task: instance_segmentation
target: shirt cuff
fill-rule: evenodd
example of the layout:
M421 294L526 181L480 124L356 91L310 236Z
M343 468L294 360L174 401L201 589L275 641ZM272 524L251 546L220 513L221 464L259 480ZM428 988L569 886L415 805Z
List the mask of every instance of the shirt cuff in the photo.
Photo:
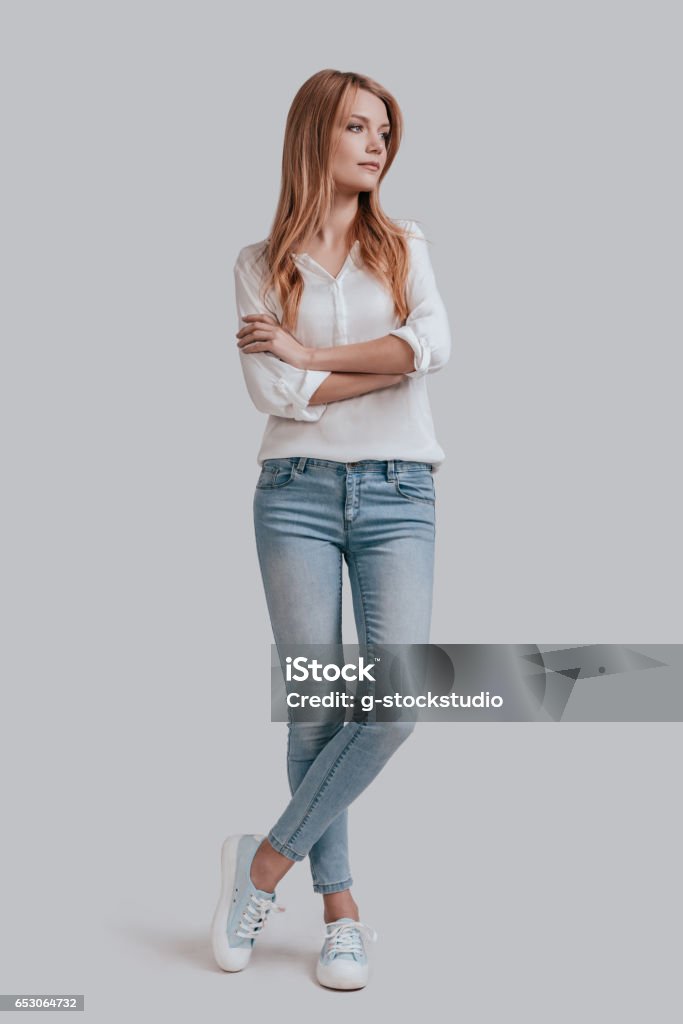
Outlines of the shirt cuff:
M431 350L427 336L418 336L411 326L407 325L389 332L407 342L413 350L414 354L414 370L403 374L407 377L417 377L424 376L428 371L431 360Z
M327 404L317 404L313 406L309 406L310 399L316 390L329 375L331 371L308 370L303 374L300 386L295 389L282 377L273 383L276 390L287 398L292 405L294 419L304 421L318 421L326 409Z

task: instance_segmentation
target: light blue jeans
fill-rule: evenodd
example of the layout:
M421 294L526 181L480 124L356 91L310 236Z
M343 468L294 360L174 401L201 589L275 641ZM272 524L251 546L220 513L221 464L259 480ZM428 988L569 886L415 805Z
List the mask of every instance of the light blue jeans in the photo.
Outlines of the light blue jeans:
M273 633L283 671L287 649L302 644L329 645L329 661L342 657L342 560L348 567L359 646L371 653L373 644L429 644L432 606L435 530L435 488L431 463L397 460L346 463L306 457L265 459L256 486L253 506L257 551ZM348 889L352 884L348 844L348 805L367 787L414 728L414 721L351 721L344 724L344 709L334 721L288 723L287 768L291 800L267 836L274 849L296 862L309 856L314 892L327 893Z

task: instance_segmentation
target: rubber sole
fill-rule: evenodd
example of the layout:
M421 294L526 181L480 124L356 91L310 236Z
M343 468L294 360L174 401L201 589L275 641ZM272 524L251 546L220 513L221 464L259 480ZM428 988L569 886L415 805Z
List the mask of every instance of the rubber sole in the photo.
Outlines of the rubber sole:
M319 983L325 987L340 990L352 990L362 988L366 986L369 976L369 967L366 966L357 970L354 967L354 972L345 977L343 972L330 966L322 964L318 961L316 972L316 976Z

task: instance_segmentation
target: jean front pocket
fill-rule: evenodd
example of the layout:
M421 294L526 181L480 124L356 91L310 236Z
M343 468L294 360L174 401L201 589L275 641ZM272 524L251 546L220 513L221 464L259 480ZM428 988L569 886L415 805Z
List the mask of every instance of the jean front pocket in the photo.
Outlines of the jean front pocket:
M262 464L261 471L255 487L260 490L267 489L282 488L288 485L295 477L294 462L288 459L267 459Z
M395 488L399 495L408 500L422 504L435 505L435 487L432 473L428 468L418 470L398 471L394 478Z

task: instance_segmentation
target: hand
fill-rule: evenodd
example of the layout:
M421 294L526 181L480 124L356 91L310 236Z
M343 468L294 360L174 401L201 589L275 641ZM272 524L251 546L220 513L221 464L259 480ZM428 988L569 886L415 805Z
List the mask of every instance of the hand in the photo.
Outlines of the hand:
M297 368L308 369L311 364L311 350L304 346L289 332L282 328L275 317L267 312L243 316L242 319L248 322L236 333L238 347L246 354L258 352L271 352L283 361Z

